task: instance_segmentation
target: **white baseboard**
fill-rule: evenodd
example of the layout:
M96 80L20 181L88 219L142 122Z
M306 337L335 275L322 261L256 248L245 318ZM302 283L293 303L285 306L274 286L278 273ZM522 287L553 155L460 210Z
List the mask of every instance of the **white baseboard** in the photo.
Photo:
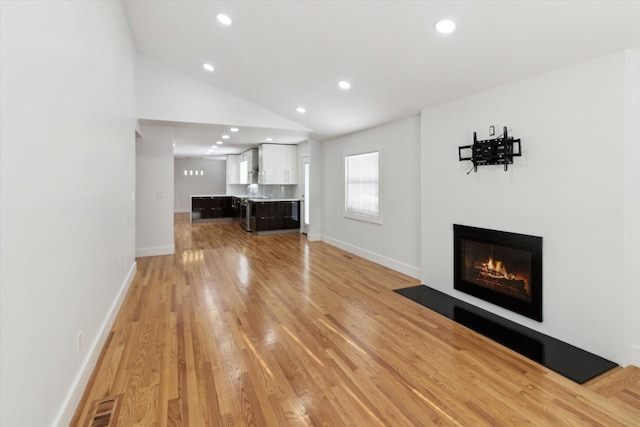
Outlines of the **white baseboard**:
M328 236L323 235L322 240L327 243L354 254L373 262L407 275L411 277L419 280L421 276L421 269L419 268L370 251L350 244Z
M136 257L143 257L163 255L171 255L175 253L175 249L174 244L170 246L153 247L145 248L136 248Z
M637 367L640 367L640 345L632 345L632 347L631 364Z
M190 213L191 211L190 209L186 208L176 208L174 211L174 213Z
M57 426L68 426L80 401L100 355L109 333L126 295L137 271L137 263L134 261L129 271L101 326L98 334L93 342L67 395L52 425Z
M322 240L322 235L319 233L309 233L307 236L307 240L310 241L318 241Z

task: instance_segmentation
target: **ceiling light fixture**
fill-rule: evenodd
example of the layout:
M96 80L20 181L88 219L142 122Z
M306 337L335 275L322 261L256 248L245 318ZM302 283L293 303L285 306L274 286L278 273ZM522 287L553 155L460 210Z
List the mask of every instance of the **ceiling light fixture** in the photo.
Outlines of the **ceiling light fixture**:
M239 130L239 128L235 127L230 128L230 131L233 132L238 132Z
M221 145L223 144L223 141L216 141L216 144Z
M271 142L272 140L272 138L266 138L266 142Z
M351 88L351 84L347 81L346 81L343 80L338 82L338 86L340 89L347 90Z
M306 113L306 109L304 107L300 106L298 106L297 108L296 106L296 111L299 113L303 114Z
M232 21L230 17L224 14L218 14L217 16L217 20L224 25L228 26L232 24Z
M444 34L448 34L452 33L455 29L456 25L452 20L448 19L441 19L434 24L434 27L439 33Z
M222 138L224 139L228 139L231 137L228 135L223 135Z
M203 68L208 71L211 72L215 71L214 70L214 67L210 64L209 63L205 63L204 65L203 63Z

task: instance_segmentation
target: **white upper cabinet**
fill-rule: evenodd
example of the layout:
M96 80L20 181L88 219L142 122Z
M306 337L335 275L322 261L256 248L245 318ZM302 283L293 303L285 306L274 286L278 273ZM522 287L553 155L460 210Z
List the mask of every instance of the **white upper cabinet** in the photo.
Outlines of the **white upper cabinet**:
M239 161L239 155L227 155L226 159L227 177L227 184L240 184Z
M285 174L286 184L297 184L298 159L297 154L297 145L287 145L285 150L286 154L285 161Z
M263 144L259 146L258 154L259 162L259 171L258 184L268 185L297 184L297 145Z
M258 167L258 149L251 149L244 152L239 155L239 176L240 184L250 184L255 182L256 180L254 177L254 172Z

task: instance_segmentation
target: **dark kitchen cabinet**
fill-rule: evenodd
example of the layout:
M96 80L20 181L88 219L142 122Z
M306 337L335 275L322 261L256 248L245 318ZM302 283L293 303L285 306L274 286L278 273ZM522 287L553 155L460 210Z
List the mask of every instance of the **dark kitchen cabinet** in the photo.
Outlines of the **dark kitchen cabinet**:
M223 212L220 199L218 198L205 198L204 201L205 213L203 218L220 218L223 216Z
M280 202L281 206L282 225L281 229L289 229L300 228L299 210L300 202L298 201L288 201L284 202Z
M281 220L279 210L279 203L275 202L252 202L251 209L251 227L252 231L263 231L280 229Z
M192 220L219 218L233 218L235 215L235 211L232 204L232 200L231 196L204 196L200 197L192 197Z
M220 197L220 205L222 209L222 217L227 218L234 218L235 216L235 211L232 200L232 197Z
M202 197L192 197L192 201L191 216L192 220L199 219L203 218L205 214L205 199Z
M251 214L250 223L251 231L257 232L283 230L300 229L299 214L299 201L276 201L260 202L250 201L250 210Z

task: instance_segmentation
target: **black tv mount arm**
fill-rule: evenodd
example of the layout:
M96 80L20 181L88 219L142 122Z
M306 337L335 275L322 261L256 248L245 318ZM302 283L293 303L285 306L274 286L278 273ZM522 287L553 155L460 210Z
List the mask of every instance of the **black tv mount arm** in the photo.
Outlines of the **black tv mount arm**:
M513 163L513 157L521 156L521 148L520 139L515 139L508 135L507 127L503 127L503 135L497 138L485 140L477 140L477 135L475 131L473 134L473 145L461 146L458 147L460 161L470 160L473 164L473 170L477 173L477 167L487 165L504 165L504 171L508 171L508 165Z

